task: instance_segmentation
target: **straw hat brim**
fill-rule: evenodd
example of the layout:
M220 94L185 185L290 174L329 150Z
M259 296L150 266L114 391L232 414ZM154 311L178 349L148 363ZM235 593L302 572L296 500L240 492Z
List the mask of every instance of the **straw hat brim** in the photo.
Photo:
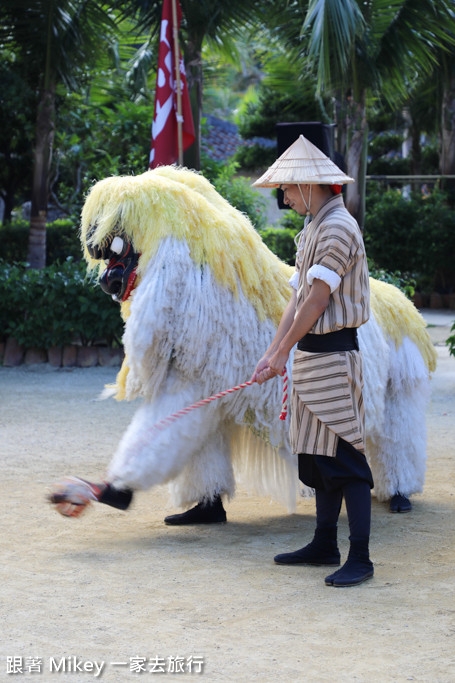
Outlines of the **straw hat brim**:
M314 145L300 135L296 142L285 151L253 185L257 187L276 187L282 184L320 184L338 185L356 182L353 178L346 175L342 170Z

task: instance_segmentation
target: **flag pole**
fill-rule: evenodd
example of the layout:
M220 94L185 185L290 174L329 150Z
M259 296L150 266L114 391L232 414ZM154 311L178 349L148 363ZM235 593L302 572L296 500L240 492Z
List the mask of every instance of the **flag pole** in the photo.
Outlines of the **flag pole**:
M173 33L174 53L177 93L176 91L177 99L177 121L178 143L178 159L179 165L183 165L183 148L182 125L182 108L181 87L179 50L178 35L178 30L177 9L176 0L172 0Z

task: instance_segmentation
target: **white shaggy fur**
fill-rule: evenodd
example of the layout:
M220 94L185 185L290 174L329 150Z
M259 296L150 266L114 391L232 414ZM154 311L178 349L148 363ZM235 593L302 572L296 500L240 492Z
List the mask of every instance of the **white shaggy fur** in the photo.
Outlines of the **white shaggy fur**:
M379 501L387 500L398 491L408 497L412 494L422 492L426 468L426 434L425 409L430 393L430 382L427 368L417 347L409 338L405 337L398 350L392 341L388 342L389 357L385 404L383 418L373 422L368 433L367 452L375 484L375 494Z
M240 290L239 299L216 282L208 266L195 266L186 243L170 237L162 241L140 284L132 294L131 313L126 323L124 342L129 368L126 389L128 399L139 397L144 399L122 439L109 467L108 478L118 488L144 489L169 481L174 504L185 507L219 493L231 497L235 489L234 466L237 477L258 493L272 496L290 510L294 509L299 486L295 456L289 450L288 423L279 419L282 402L282 380L277 378L261 386L253 385L191 412L162 431L151 431L152 425L172 413L203 398L248 380L260 356L268 346L276 331L270 320L260 321L254 308ZM407 338L397 351L373 318L358 331L364 361L367 450L375 481L375 493L381 501L390 498L397 490L406 495L422 490L425 468L425 428L424 411L428 385L428 373L418 348ZM291 381L292 356L288 364L288 374Z

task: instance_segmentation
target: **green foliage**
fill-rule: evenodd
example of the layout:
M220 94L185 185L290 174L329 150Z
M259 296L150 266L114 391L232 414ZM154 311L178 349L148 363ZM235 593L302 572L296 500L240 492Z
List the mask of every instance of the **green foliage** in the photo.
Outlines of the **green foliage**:
M70 257L77 262L82 259L82 250L79 235L78 220L69 218L68 219L59 219L48 224L46 232L47 246L47 263L51 264L57 261L63 262Z
M256 143L250 146L245 145L238 148L234 158L241 168L245 170L254 170L268 167L276 160L276 151L275 147L269 148Z
M393 272L412 273L418 290L449 292L455 289L455 275L453 265L453 255L455 251L455 214L447 203L445 194L435 188L427 198L415 193L408 201L397 189L384 191L374 186L367 195L367 207L365 223L365 242L368 256L381 268Z
M43 269L27 269L24 263L9 264L0 260L0 275L3 285L3 295L0 299L0 330L4 337L13 336L25 348L33 348L47 349L56 346L79 342L84 345L105 344L109 345L120 344L123 326L118 305L101 290L85 273L85 265L69 259L62 264L56 263Z
M446 341L446 343L449 348L449 353L453 356L455 357L455 322L454 322L451 328L451 332L453 332Z
M35 95L32 88L28 86L23 77L22 65L0 50L0 196L5 202L4 220L10 220L12 210L16 202L24 201L31 188L33 151L31 141L34 135L35 115L34 116Z
M410 175L410 161L408 158L404 158L397 156L389 156L385 155L368 162L368 175Z
M55 179L52 189L59 202L72 215L79 215L86 194L94 182L113 175L139 174L147 170L150 145L150 134L151 114L150 107L125 100L117 102L112 106L98 106L87 104L81 96L73 94L67 96L60 108L59 116L62 121L56 132Z
M236 46L243 53L241 57L241 65L231 51L227 56L214 52L206 43L202 51L204 90L204 114L209 114L234 123L235 113L242 102L249 85L258 83L261 75L254 62L254 48L249 43L246 37L240 36L236 42Z
M225 164L223 161L217 160L210 157L204 149L201 149L201 173L212 183L221 172ZM206 119L202 120L202 130L204 130L204 126Z
M81 246L79 241L77 221L72 219L59 219L47 225L46 235L47 245L47 263L51 264L57 261L64 261L70 256L75 260L80 260L82 256ZM10 263L17 262L22 262L26 260L30 226L28 221L21 219L0 226L0 258Z
M27 248L30 226L28 221L18 219L10 223L0 224L0 258L8 262L21 261L25 261L27 254Z
M297 230L290 228L277 228L269 227L264 230L260 230L259 233L264 242L269 249L283 261L290 265L295 265L296 246L294 240Z
M399 289L411 300L415 292L415 285L416 283L414 279L410 274L397 271L391 272L377 266L375 262L372 259L368 258L368 264L370 276L377 280L379 280L395 286Z
M295 234L299 232L304 228L305 216L300 215L295 211L290 209L285 211L282 218L280 222L283 228L288 228L295 231Z
M236 162L232 161L221 166L217 176L213 179L213 184L216 190L233 206L243 213L247 215L256 229L265 226L266 220L266 202L259 192L251 187L250 180L242 177L234 177L239 165Z
M439 145L437 141L431 141L422 148L421 160L422 170L422 174L433 175L437 175L440 171L439 164L440 160L439 153Z
M392 132L387 132L372 136L368 146L368 155L369 155L367 172L371 175L406 175L410 173L410 160L401 157L401 148L403 140L403 135Z
M257 100L247 101L245 105L240 111L237 117L240 135L247 139L258 136L274 139L276 135L276 126L277 122L321 121L325 119L325 114L323 109L315 98L314 91L310 97L302 98L302 87L295 89L290 96L288 87L286 94L281 94L273 87L267 83L261 83L259 87L259 94ZM272 63L267 64L272 69Z
M369 146L368 149L369 153L373 159L390 154L392 152L396 153L400 152L403 141L403 135L392 132L386 132L378 135L374 135L369 142Z
M62 0L51 2L47 0L2 0L0 8L0 42L13 48L17 54L26 61L30 82L49 89L49 85L61 82L69 89L75 89L83 82L86 73L84 67L96 61L96 57L102 56L108 44L116 32L112 8L95 0Z

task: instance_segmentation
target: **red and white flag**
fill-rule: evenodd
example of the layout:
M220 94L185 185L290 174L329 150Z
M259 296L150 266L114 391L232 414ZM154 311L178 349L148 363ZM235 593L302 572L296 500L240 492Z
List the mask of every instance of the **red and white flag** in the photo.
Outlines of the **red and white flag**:
M172 0L164 0L163 5L160 38L155 98L155 111L152 126L152 139L149 165L151 169L161 165L172 164L179 159L178 137L177 76L175 60L174 27L172 19ZM177 45L180 73L181 113L180 118L182 125L182 150L187 149L195 140L194 128L183 60ZM177 33L180 26L182 12L179 1L175 0L177 12Z

